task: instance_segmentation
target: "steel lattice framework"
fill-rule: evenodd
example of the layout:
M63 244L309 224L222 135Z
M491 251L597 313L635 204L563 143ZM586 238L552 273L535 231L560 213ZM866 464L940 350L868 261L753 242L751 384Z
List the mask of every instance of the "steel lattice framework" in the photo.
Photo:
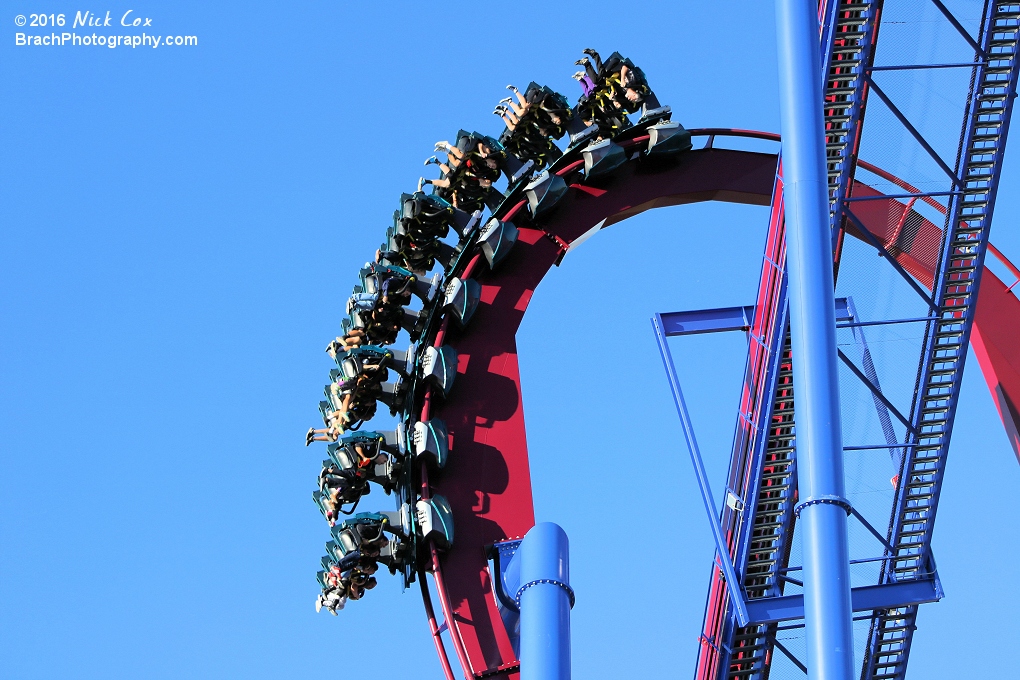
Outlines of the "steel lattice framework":
M834 254L837 268L844 235L850 233L873 245L922 297L930 309L909 422L876 390L887 420L890 407L907 425L902 472L886 535L877 535L886 547L878 587L896 588L902 603L892 596L873 610L861 678L904 678L919 603L942 597L929 545L977 298L1017 77L1016 48L1020 7L1016 3L986 2L978 36L971 37L942 3L934 3L974 49L973 63L873 66L884 3L864 1L822 3L822 49L826 56L825 109ZM796 452L791 351L789 346L780 178L777 185L756 314L747 326L751 342L728 484L750 502L724 507L721 520L747 602L783 599L795 526ZM969 67L973 79L962 123L960 153L952 170L873 79L877 71L955 67ZM721 570L713 567L697 678L766 678L776 649L803 670L805 665L775 638L781 622L774 620L739 626ZM864 162L868 170L895 183L905 193L866 205L855 201L883 198L877 191L854 181L869 95L872 91L951 178L950 192L924 192ZM905 220L923 221L930 228L906 248L894 238L888 241L879 215L890 209ZM947 216L941 231L911 210L920 199ZM878 385L873 366L862 370L840 355L862 380ZM941 240L937 262L918 253L935 248ZM932 198L936 196L949 197L948 208ZM1009 429L1009 412L1000 406Z

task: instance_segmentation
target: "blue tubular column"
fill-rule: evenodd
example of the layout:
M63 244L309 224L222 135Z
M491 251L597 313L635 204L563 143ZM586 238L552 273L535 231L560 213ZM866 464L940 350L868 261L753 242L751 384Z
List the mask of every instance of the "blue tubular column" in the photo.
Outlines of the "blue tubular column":
M784 202L787 225L787 256L795 397L796 446L800 500L797 509L803 534L805 620L809 677L819 680L853 680L854 670L847 528L848 503L845 498L837 365L832 242L830 233L822 99L817 3L813 0L776 0L777 35L784 176Z
M520 612L520 672L522 680L570 680L571 674L569 614L575 598L569 584L569 544L565 532L555 523L539 523L527 533L507 569L507 579L514 582L513 589Z

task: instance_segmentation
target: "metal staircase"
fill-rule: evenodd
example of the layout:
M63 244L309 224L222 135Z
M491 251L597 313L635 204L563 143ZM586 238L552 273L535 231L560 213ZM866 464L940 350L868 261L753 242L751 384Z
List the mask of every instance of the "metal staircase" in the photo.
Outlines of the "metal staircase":
M969 108L957 167L961 189L952 197L940 265L934 288L938 319L929 325L911 420L919 435L911 436L900 479L896 502L890 519L889 540L894 550L889 552L882 576L883 583L901 582L919 578L935 571L930 554L930 543L959 394L1008 129L1017 82L1017 58L1020 6L1019 2L989 2L986 9ZM873 616L862 679L898 680L905 675L918 607L913 606L878 612Z

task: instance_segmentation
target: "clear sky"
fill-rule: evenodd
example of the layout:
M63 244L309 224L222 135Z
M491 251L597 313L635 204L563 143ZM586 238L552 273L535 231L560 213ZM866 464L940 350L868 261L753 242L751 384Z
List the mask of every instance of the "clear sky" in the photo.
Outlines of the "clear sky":
M772 3L356 3L113 2L90 9L98 16L151 18L151 28L75 28L75 32L198 36L198 46L17 46L15 33L51 30L16 26L16 15L65 13L68 26L81 7L44 0L33 3L3 1L0 5L0 597L0 675L6 678L147 678L441 677L418 596L390 578L336 618L314 611L315 573L329 531L309 498L324 452L302 446L330 363L322 348L334 336L358 268L377 248L400 192L413 189L434 144L464 128L497 134L501 124L490 112L508 85L539 81L576 99L573 62L585 47L627 55L643 68L659 97L686 127L733 127L779 131ZM692 671L713 547L647 319L653 312L753 303L767 209L704 204L649 213L607 230L569 256L541 285L519 335L538 519L560 522L572 540L574 677L688 677ZM999 676L1018 600L1012 583L1018 533L1013 515L1020 472L974 360L968 366L934 545L947 597L921 612L908 678ZM740 334L674 346L712 480L722 485L745 346ZM1020 261L1020 163L1014 153L1005 170L992 241ZM609 381L591 369L622 355L632 370ZM974 2L957 2L961 18L974 18Z

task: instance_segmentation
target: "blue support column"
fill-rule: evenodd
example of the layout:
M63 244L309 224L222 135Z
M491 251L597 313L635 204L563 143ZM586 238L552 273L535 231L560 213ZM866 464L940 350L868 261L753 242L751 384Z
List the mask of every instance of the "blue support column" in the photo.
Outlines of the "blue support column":
M795 398L796 444L800 501L798 509L803 539L804 567L804 613L807 632L807 664L812 680L853 680L852 610L850 592L847 522L848 503L845 499L837 366L832 243L830 231L822 99L817 3L812 0L776 0L777 33L784 177L784 202L787 225L787 256Z
M565 532L555 523L539 523L528 532L507 567L505 579L515 597L520 613L520 680L569 680L571 676L569 617L574 598L569 582L569 544Z

